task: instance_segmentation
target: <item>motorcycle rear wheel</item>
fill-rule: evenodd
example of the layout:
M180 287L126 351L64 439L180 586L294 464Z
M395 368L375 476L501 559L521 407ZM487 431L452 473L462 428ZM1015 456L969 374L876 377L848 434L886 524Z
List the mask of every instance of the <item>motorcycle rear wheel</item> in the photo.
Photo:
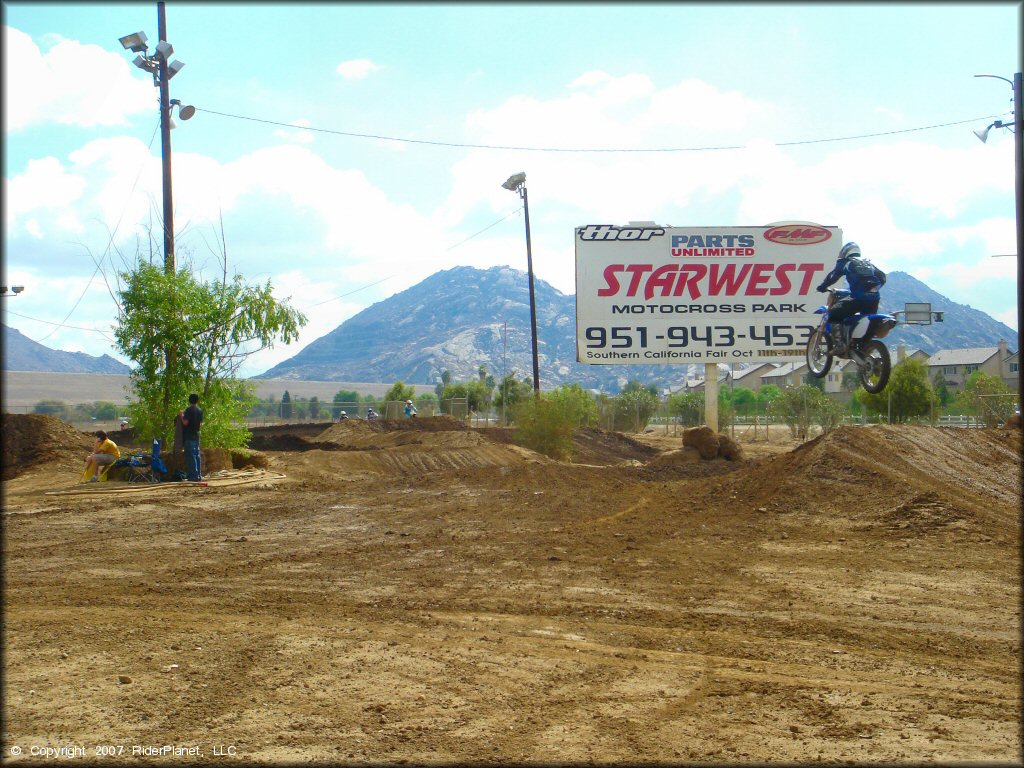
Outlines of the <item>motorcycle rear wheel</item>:
M831 368L833 357L830 351L824 329L824 323L821 323L811 335L807 345L806 358L809 372L816 378L823 378Z
M881 392L885 387L889 379L891 371L891 361L888 349L882 342L872 339L862 344L859 352L867 361L868 365L863 367L858 365L861 382L866 391L873 394Z

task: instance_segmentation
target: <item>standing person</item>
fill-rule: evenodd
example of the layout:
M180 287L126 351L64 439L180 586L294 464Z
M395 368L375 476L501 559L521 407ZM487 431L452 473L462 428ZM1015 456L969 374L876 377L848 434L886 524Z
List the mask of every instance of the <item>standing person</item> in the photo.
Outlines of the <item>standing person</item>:
M92 472L92 476L87 482L97 482L100 468L113 463L120 458L120 451L116 444L110 439L105 431L99 429L95 434L97 441L92 453L87 458L84 473L85 478Z
M185 463L187 480L197 482L202 480L201 471L201 458L199 445L201 424L203 417L202 409L198 406L199 396L193 392L189 397L189 406L178 414L181 421Z
M845 337L842 331L842 320L856 313L871 314L877 311L880 299L880 288L886 283L886 274L862 256L859 246L854 242L848 242L842 248L835 266L816 289L820 292L824 292L834 283L845 276L851 293L836 299L828 313L831 326L833 349L845 347Z
M416 416L417 410L413 403L412 399L407 400L404 408L404 414L407 418L411 418Z

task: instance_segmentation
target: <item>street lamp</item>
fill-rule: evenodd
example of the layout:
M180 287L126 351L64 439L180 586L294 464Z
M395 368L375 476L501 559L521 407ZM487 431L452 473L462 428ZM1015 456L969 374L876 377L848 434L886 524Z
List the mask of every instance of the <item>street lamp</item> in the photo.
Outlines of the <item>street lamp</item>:
M182 106L180 100L169 99L169 80L185 66L183 62L169 60L173 53L173 46L166 40L166 23L164 1L158 0L158 31L159 41L152 55L148 54L147 37L142 31L118 38L124 49L140 54L133 60L134 65L152 75L154 84L160 91L160 114L163 188L163 213L165 272L172 274L175 270L175 265L170 131L175 125L171 115L173 106L178 106L180 119L186 120L193 116L195 108L191 106Z
M24 286L19 285L15 285L10 287L11 294L8 294L8 286L0 286L0 295L5 296L11 295L12 297L17 295L24 291Z
M533 376L533 385L535 397L539 397L540 391L539 377L537 328L534 283L528 203L528 198L526 186L526 176L524 172L520 172L509 177L501 186L506 189L518 193L523 202L525 223L529 285L529 292L531 323Z
M1013 81L1001 76L987 74L975 75L975 77L989 77L1003 80L1011 85L1014 117L1012 125L997 119L982 131L974 131L975 135L984 143L987 139L989 131L993 128L1009 128L1014 134L1015 194L1015 207L1017 248L1017 311L1018 333L1017 351L1019 358L1024 330L1024 305L1021 300L1024 293L1024 268L1021 261L1024 256L1024 167L1024 119L1022 119L1022 72L1014 73ZM1021 413L1024 413L1024 371L1018 363L1018 403Z

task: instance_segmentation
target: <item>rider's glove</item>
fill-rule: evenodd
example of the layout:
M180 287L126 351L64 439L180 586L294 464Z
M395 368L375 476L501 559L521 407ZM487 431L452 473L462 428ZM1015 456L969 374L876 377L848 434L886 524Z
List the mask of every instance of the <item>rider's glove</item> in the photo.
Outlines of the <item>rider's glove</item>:
M828 288L823 284L822 284L818 286L816 290L819 292L827 292Z

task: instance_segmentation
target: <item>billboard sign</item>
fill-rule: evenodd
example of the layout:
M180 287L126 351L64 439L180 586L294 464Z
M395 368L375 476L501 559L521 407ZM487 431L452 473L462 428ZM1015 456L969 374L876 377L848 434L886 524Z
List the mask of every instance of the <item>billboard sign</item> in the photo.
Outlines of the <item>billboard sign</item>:
M627 225L587 225L575 229L577 344L577 361L592 364L644 364L734 362L793 362L804 355L806 344L819 319L813 312L824 302L816 287L834 266L843 241L840 228L795 221L759 227L660 227L650 223Z

